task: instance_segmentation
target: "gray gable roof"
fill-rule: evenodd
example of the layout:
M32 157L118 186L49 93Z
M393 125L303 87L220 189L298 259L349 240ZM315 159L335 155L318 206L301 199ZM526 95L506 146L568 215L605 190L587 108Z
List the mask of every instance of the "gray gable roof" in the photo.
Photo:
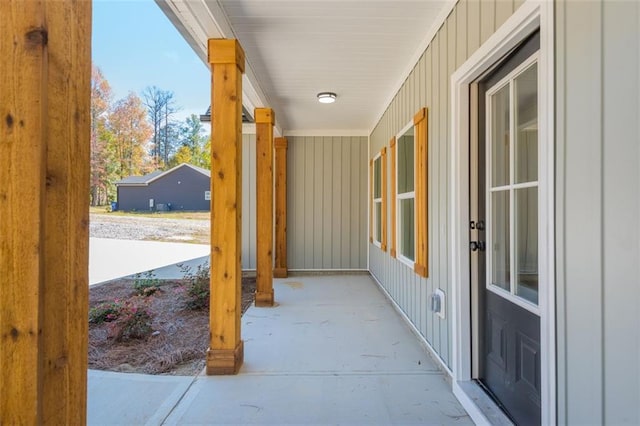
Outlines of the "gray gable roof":
M206 169L199 167L187 163L183 163L169 170L165 171L157 170L153 172L143 176L130 176L123 179L115 183L115 185L120 186L143 186L147 185L156 180L171 173L180 168L184 167L188 167L210 178L210 171Z
M155 177L165 172L158 170L143 176L130 176L123 179L115 183L116 185L125 184L144 184Z

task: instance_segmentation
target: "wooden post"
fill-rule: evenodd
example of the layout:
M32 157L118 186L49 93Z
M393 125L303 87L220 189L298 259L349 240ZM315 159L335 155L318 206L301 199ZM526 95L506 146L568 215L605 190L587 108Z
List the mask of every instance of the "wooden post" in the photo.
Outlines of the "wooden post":
M88 202L89 182L91 1L73 1L40 2L19 0L5 0L0 3L0 26L4 40L0 45L0 115L0 300L0 424L86 424L86 388L88 322Z
M374 230L373 217L373 209L374 187L374 171L373 160L372 157L369 161L369 242L373 245L373 234Z
M397 192L396 173L397 175L396 166L396 138L392 137L390 141L390 150L391 172L391 193L390 197L391 209L391 232L390 255L394 258L396 258L397 232L397 225L396 221L397 209Z
M237 374L243 362L243 343L241 336L241 213L242 195L241 191L242 151L242 75L245 66L244 53L237 40L212 39L208 40L208 58L212 72L212 85L211 196L211 254L210 345L208 350L206 371L208 375Z
M416 223L416 259L414 265L414 271L422 277L428 277L428 179L428 168L427 125L427 108L422 108L414 115L414 122L415 132L414 139L416 147L415 167L416 181L415 189Z
M388 178L387 173L387 157L386 159L387 152L386 147L383 147L381 151L381 242L381 250L386 252L387 248L387 182Z
M287 278L288 274L287 261L287 153L288 143L286 137L275 138L274 147L275 145L275 234L276 238L275 261L275 266L273 274L275 278Z
M271 307L274 303L273 278L273 137L274 111L269 108L256 108L254 114L256 126L256 178L257 184L256 191L257 217L256 221L257 231L257 272L255 302L256 307Z

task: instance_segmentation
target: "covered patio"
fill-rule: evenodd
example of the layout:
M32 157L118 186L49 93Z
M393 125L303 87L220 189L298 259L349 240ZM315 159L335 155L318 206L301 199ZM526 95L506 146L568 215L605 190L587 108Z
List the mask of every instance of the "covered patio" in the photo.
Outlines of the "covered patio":
M470 421L450 390L479 424L514 421L523 424L639 424L639 230L640 2L540 0L345 1L155 0L213 74L202 90L212 89L211 196L211 308L207 377L180 379L128 376L129 382L93 372L87 383L88 224L91 40L91 1L40 1L8 0L0 2L0 55L0 178L0 424L84 424L88 421L134 423L448 423ZM240 318L241 269L257 270L256 307ZM363 274L285 277L293 271ZM535 298L519 293L520 285L538 289ZM517 149L528 134L532 151ZM243 123L243 111L253 112L252 124ZM518 92L518 81L529 82L529 89ZM516 223L529 223L521 238Z
M268 308L251 307L242 318L245 360L237 376L156 376L90 371L88 382L88 424L473 424L453 394L447 378L431 359L427 351L371 277L367 273L330 275L302 275L273 281L278 298L276 307Z

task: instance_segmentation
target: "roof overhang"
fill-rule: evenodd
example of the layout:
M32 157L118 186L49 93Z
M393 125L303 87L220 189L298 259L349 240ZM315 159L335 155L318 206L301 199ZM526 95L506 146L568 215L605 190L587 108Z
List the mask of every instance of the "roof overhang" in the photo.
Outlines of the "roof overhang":
M159 6L207 67L207 47L209 38L233 38L239 40L246 53L245 73L243 77L243 107L251 113L258 107L274 108L276 118L274 132L276 136L320 134L347 135L369 135L372 131L455 5L458 0L283 0L276 2L260 0L155 0ZM329 105L320 105L315 98L316 94L325 91L338 92L337 103Z
M193 0L156 0L157 4L184 38L201 60L209 67L207 56L208 38L237 38L217 1ZM242 81L243 95L243 107L253 118L253 111L257 108L267 107L271 104L261 88L251 67L250 63L246 63ZM282 130L278 123L277 114L273 132L278 136L282 136Z

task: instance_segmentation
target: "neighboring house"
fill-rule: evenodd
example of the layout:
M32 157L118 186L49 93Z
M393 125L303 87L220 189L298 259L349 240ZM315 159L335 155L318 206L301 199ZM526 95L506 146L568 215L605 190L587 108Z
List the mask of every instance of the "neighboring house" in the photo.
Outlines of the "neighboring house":
M118 209L125 211L160 211L173 210L210 211L210 171L187 163L183 163L167 171L155 171L144 176L131 176L116 182Z

